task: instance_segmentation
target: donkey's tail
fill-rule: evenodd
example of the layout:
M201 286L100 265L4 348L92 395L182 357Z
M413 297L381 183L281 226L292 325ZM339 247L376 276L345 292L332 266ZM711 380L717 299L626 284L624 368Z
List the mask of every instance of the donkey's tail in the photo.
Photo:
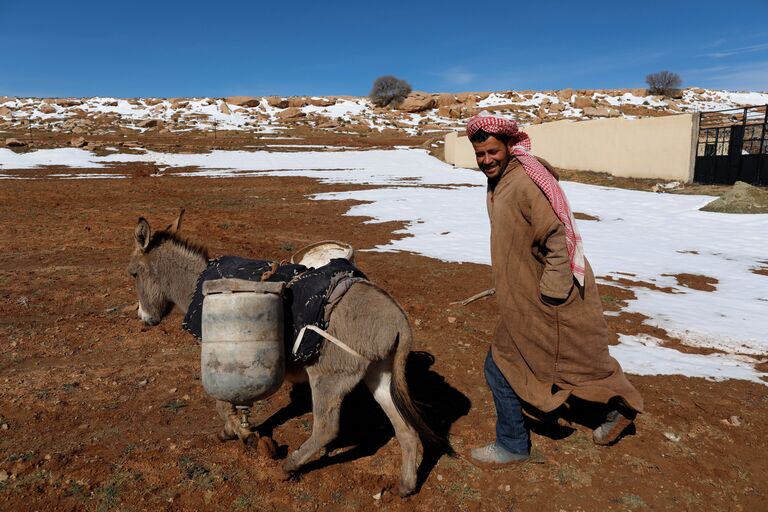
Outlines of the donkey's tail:
M411 399L406 379L406 365L408 356L411 350L412 342L412 332L406 316L404 318L404 325L400 328L396 346L393 364L393 377L391 381L391 393L396 408L405 421L415 429L423 442L448 454L453 455L454 451L447 439L435 433L427 424Z

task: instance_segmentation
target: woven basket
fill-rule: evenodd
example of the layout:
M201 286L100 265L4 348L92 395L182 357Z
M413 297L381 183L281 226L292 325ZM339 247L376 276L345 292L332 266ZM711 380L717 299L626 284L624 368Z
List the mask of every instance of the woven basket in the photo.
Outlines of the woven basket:
M332 258L344 258L354 264L354 250L351 245L337 241L327 240L318 242L305 246L292 255L290 263L303 265L309 268L318 268L329 263Z

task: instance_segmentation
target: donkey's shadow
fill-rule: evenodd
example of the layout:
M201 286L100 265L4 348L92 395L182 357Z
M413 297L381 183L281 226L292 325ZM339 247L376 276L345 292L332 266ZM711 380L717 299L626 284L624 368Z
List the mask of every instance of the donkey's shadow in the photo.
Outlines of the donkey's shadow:
M327 446L327 453L338 452L333 455L326 455L306 465L302 471L310 471L331 465L373 455L395 435L389 420L363 384L356 387L344 400L342 405L339 437ZM430 369L434 362L434 356L426 352L410 352L406 368L409 391L425 422L438 437L446 439L453 423L470 411L471 402L466 396L446 382L444 377ZM291 402L267 418L258 428L259 434L271 436L275 428L291 419L312 411L309 385L294 385L290 393ZM442 444L425 442L423 458L418 471L418 486L422 483L441 457L453 453L448 443ZM278 448L277 457L282 458L287 455L288 447L283 445Z

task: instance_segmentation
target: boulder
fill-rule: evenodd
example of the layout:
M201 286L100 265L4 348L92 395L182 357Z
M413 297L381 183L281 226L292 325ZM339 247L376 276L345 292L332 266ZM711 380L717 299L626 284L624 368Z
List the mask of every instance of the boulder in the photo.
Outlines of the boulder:
M292 97L288 99L288 107L292 107L299 108L304 107L308 105L307 99L304 97Z
M561 112L565 110L565 105L561 103L553 103L548 106L548 110L551 112Z
M424 92L416 91L408 95L397 108L399 110L412 113L425 111L434 108L435 104L435 98L430 94Z
M306 116L306 114L296 107L290 107L277 113L277 118L283 120L298 119Z
M86 140L82 137L75 137L70 140L70 146L77 148L81 148L87 145L88 144Z
M339 127L340 123L335 119L327 119L327 120L319 122L316 126L317 128L322 129L334 129Z
M446 105L438 108L438 116L446 118L456 119L460 119L462 116L462 111L464 107L460 105Z
M437 107L443 107L459 103L457 96L455 94L451 94L442 93L437 96L436 103Z
M27 143L14 138L7 138L5 141L5 145L8 147L23 147L27 145Z
M148 98L144 100L144 103L148 106L154 106L164 102L164 100L160 98Z
M642 97L644 97L648 95L647 89L643 88L633 88L628 90L629 93L635 96Z
M336 104L336 100L331 98L317 97L312 97L308 99L308 104L313 106L324 107L331 106Z
M588 107L594 107L594 102L591 97L581 96L577 96L572 103L575 108L580 108L582 109Z
M227 104L243 107L258 107L261 101L257 98L249 96L231 96L224 99Z
M7 118L12 116L13 112L10 108L4 106L0 106L0 117L5 117Z
M38 111L45 114L52 114L56 112L56 108L49 104L45 103L43 103L38 107Z
M347 131L359 133L363 134L371 132L371 127L364 123L362 124L351 124L344 127L344 130Z
M584 115L592 117L615 117L619 115L619 112L615 110L600 106L601 107L584 107L583 111Z
M171 108L178 109L187 107L189 105L189 101L181 99L182 98L175 98L171 100Z
M219 110L222 114L228 115L232 113L228 106L227 107L227 103L222 101L223 102L220 102L218 106Z
M289 107L289 103L288 99L281 97L273 96L267 97L267 102L270 107L279 108L283 109Z
M81 105L82 101L78 99L70 98L60 98L55 100L55 104L64 107L71 107Z
M163 123L163 121L158 119L149 119L141 121L137 124L138 127L143 128L151 128L162 127Z

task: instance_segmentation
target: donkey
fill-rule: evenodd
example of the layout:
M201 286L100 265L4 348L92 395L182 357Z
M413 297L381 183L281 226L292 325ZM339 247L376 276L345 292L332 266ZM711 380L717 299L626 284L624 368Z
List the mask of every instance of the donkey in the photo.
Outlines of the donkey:
M412 332L405 312L388 293L369 283L354 283L331 313L328 333L343 341L364 358L353 355L330 343L324 344L317 359L307 364L294 363L287 357L286 380L292 382L309 381L312 398L313 426L311 436L283 462L283 469L289 476L324 452L325 446L336 437L339 431L340 410L343 399L359 382L364 382L391 422L402 453L401 472L398 492L403 497L416 491L420 436L426 441L444 444L429 428L418 413L410 397L405 377L406 360L412 346ZM128 270L135 279L139 302L138 316L146 325L157 325L175 305L186 313L192 299L198 276L207 267L208 255L204 248L178 235L183 209L176 220L164 230L152 233L149 223L141 216L135 229L135 244ZM218 438L222 440L246 437L252 432L237 422L233 405L218 401L215 409L226 423Z

